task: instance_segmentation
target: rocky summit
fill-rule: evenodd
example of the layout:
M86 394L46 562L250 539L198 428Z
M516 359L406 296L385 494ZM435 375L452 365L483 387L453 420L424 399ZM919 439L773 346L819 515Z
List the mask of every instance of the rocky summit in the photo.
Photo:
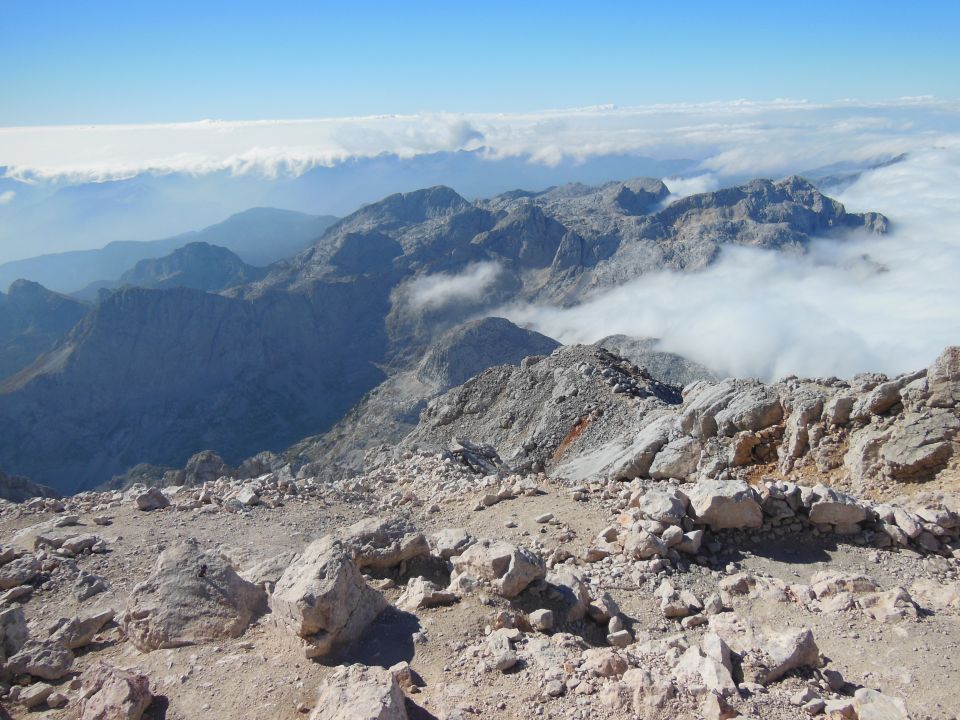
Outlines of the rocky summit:
M820 718L946 720L957 717L958 668L949 660L960 638L960 348L948 347L930 367L894 377L786 378L768 385L755 380L699 378L680 388L602 346L563 346L499 320L483 320L451 332L406 376L422 389L393 395L421 403L420 419L399 441L385 441L362 457L363 472L331 474L300 445L284 453L262 452L233 467L209 450L148 484L0 504L1 703L11 717L92 718L474 718ZM372 396L357 410L354 427L372 427L390 405ZM462 367L480 368L503 359L446 391ZM504 355L490 356L481 339L501 339Z

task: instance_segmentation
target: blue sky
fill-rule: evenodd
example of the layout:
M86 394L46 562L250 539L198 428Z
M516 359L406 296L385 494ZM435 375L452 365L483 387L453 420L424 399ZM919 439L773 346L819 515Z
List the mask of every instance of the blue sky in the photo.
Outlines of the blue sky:
M434 111L471 112L512 112L603 104L632 105L713 100L795 98L824 101L846 98L877 100L927 94L958 100L960 2L810 1L802 3L758 2L527 2L440 3L362 2L237 2L8 0L0 5L0 68L0 125L169 122L202 119L298 118Z

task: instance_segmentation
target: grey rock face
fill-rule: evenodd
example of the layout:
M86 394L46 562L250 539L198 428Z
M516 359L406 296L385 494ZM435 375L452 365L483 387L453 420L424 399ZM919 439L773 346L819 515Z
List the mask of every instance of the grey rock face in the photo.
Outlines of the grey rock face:
M185 289L158 291L134 289L120 291L101 303L55 352L34 364L30 374L0 388L0 461L65 490L100 483L142 461L167 466L180 464L201 449L213 447L236 462L254 450L286 447L310 432L326 429L384 375L368 362L378 356L381 333L369 327L369 320L357 317L376 308L381 290L359 283L315 286L309 294L286 294L248 302ZM59 451L69 444L69 454Z

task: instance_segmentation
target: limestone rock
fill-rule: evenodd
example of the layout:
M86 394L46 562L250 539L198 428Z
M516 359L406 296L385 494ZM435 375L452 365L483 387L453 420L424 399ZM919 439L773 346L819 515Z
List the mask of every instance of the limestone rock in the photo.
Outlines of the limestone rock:
M855 692L854 701L858 720L910 720L905 704L901 699L890 696L868 688L860 688Z
M0 567L0 590L7 590L28 583L34 579L40 571L40 563L32 556L25 556L13 560L1 566Z
M651 520L672 525L680 525L685 516L689 500L685 494L678 489L672 487L667 489L655 488L648 490L630 503L638 508L645 516Z
M667 444L656 454L649 469L649 476L655 479L685 479L696 471L701 451L701 443L696 439L689 437L682 437Z
M928 403L931 407L953 408L960 402L960 346L952 346L945 349L930 367L927 373L927 380L929 396Z
M134 497L136 508L142 511L150 511L164 508L170 505L169 499L163 494L159 488L152 487Z
M80 720L140 720L152 700L148 679L145 675L111 666L98 660L83 673L80 695Z
M452 528L442 530L431 535L430 540L431 547L436 554L444 560L448 560L452 557L460 554L475 542L475 538L462 528Z
M121 620L124 631L133 643L144 652L230 637L236 637L243 633L263 605L265 594L261 588L242 579L222 554L203 550L196 540L189 539L161 553L153 572L145 581L134 587Z
M507 598L515 597L533 582L544 579L546 575L545 563L541 558L526 548L513 545L504 541L485 540L473 545L458 557L453 558L454 571L459 574L467 573L489 581L498 593Z
M449 604L457 601L458 597L455 593L443 590L430 581L420 577L410 578L404 592L396 602L396 607L409 611Z
M22 607L17 607L0 611L0 662L17 653L29 638L29 632Z
M810 521L816 524L850 525L862 522L867 515L866 509L853 498L834 489L819 484L814 489L817 499L810 508L809 515Z
M286 569L278 581L269 601L272 612L278 623L287 628L304 641L304 650L307 657L317 657L329 653L335 643L355 640L388 604L385 598L367 585L353 558L353 549L331 535L312 542L299 557Z
M341 537L344 545L352 550L357 567L381 569L394 567L415 557L428 555L430 551L426 538L407 521L401 518L366 518L343 530Z
M713 530L755 528L761 527L763 523L763 513L754 490L743 481L727 481L705 480L684 488L690 502L691 513L699 523L709 525Z
M100 611L78 615L71 618L60 618L49 627L50 640L59 643L72 650L83 647L90 643L95 635L107 623L113 620L115 613L111 608Z
M69 672L74 660L74 653L61 643L56 641L31 639L26 641L21 647L18 652L8 659L6 669L10 672L16 674L27 674L48 680L55 680L64 676Z
M309 720L398 720L407 720L404 695L393 673L386 669L355 664L337 670L320 685L314 711Z

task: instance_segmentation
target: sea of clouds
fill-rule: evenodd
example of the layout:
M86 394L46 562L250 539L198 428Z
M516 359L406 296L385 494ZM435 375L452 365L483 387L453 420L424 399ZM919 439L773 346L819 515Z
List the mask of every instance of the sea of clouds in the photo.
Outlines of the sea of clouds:
M856 234L845 239L817 239L807 255L799 256L752 248L727 246L716 263L699 273L664 272L645 276L598 295L578 307L564 309L529 305L506 308L502 312L513 320L565 342L594 342L612 333L660 338L660 349L679 353L724 374L772 379L789 375L846 377L861 371L880 371L893 374L925 367L948 345L960 343L960 139L941 138L930 147L913 151L905 161L867 172L836 197L851 211L879 210L891 218L891 231L886 235Z

